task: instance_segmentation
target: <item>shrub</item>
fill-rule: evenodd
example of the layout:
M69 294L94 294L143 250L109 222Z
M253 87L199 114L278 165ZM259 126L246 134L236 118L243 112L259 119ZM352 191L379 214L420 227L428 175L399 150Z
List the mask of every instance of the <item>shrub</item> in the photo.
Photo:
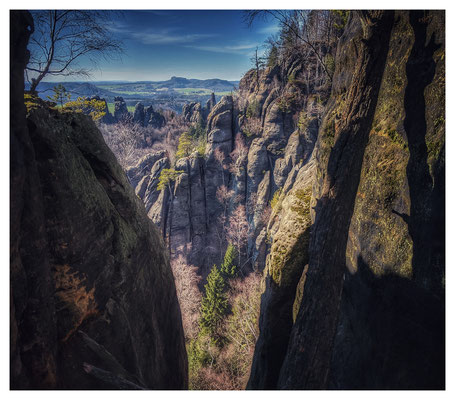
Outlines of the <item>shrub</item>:
M170 183L176 180L179 174L183 173L185 171L181 170L176 170L172 168L168 169L164 169L162 170L159 178L159 182L157 188L160 191L168 187L170 188Z
M246 112L246 117L249 118L258 118L260 115L260 108L259 103L257 100L253 100L248 106Z
M192 153L194 145L193 146L193 141L191 135L187 132L183 132L179 138L179 142L176 154L176 158L178 159L189 156Z
M272 45L269 51L267 61L267 67L272 68L276 65L278 64L278 48L274 45Z
M296 96L295 93L287 93L287 94L280 95L282 96L277 100L278 109L279 108L281 112L286 113L290 111L295 104L296 100Z
M106 143L113 152L121 166L125 169L134 164L143 156L149 152L143 148L143 128L138 124L132 124L121 122L109 125L103 124L100 125L100 129Z
M195 148L197 152L199 157L205 157L206 148L207 140L205 135L201 135L203 136L199 136L195 142Z
M256 117L249 117L244 120L242 127L242 130L244 134L248 137L255 136L259 135L262 131L262 123L260 118Z
M272 210L275 210L279 202L279 198L280 198L282 192L282 188L278 188L275 192L270 202L270 204L272 208Z
M95 121L100 120L106 113L106 105L104 101L93 99L88 99L85 97L79 97L74 101L70 101L66 103L62 106L62 110L65 111L75 112L87 114Z
M226 334L222 342L202 330L197 337L188 343L187 348L189 367L189 389L194 390L239 390L245 388L251 367L255 343L259 334L258 323L261 290L260 283L260 275L253 273L243 279L237 278L231 280L230 289L227 293L232 311L230 315L224 317L220 327Z
M333 76L335 69L335 60L333 56L329 53L325 56L325 62L328 73L332 76Z
M36 96L32 94L28 93L24 93L24 103L28 112L29 112L33 109L35 109L39 107L40 103L41 100Z

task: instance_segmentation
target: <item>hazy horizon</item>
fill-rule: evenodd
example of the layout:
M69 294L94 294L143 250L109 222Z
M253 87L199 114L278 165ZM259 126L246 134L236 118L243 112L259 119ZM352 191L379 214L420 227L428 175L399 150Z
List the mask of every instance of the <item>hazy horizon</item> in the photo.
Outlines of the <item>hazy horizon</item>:
M257 46L262 53L265 40L271 35L277 33L279 28L277 22L272 19L268 20L258 19L251 28L244 22L244 10L130 10L114 13L109 29L115 39L122 41L126 50L121 58L99 60L95 66L90 58L81 58L78 64L83 67L91 69L91 77L63 76L46 76L45 82L71 82L124 81L130 82L145 81L165 81L174 76L190 79L220 79L232 81L239 81L245 72L251 68L251 58Z
M218 80L227 81L231 83L235 82L238 83L241 79L235 79L233 80L216 77L204 78L205 79L196 78L188 76L171 76L167 79L153 80L129 80L125 79L97 80L85 77L81 77L81 79L74 79L73 76L71 80L69 76L66 81L63 76L56 76L55 80L47 79L43 79L42 83L93 83L91 84L100 83L140 83L142 82L149 83L147 82L156 83L169 81L173 78L181 78L189 80L198 80L202 81L211 80ZM27 82L24 84L29 85Z

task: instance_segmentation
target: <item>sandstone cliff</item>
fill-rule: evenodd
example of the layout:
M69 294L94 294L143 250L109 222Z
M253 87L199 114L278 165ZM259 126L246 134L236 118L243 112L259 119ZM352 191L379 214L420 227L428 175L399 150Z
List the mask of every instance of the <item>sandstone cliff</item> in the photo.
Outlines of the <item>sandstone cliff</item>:
M34 25L29 12L11 12L11 237L11 389L183 389L187 387L187 362L180 311L168 258L158 230L147 217L143 205L133 192L124 173L96 127L89 117L80 114L62 113L40 105L25 115L23 71L28 59L27 42Z
M291 257L287 255L293 248L285 221L289 206L282 213L282 219L274 238L265 275L266 283L261 306L260 337L257 343L249 387L253 389L273 388L278 389L391 389L444 388L444 123L444 12L408 12L351 12L350 20L338 45L331 95L325 110L314 157L316 165L312 193L301 192L307 222L295 231L303 235L307 228L311 232L298 240L299 250Z
M352 11L335 50L324 55L335 59L333 76L325 80L316 59L294 53L260 71L249 70L239 84L239 91L216 102L213 97L205 107L193 102L183 108L183 118L202 132L205 146L172 162L167 151L152 152L126 171L128 178L150 219L157 224L173 258L183 254L189 264L196 265L203 276L222 259L227 242L226 229L239 206L244 208L249 233L242 250L242 274L254 268L263 272L258 336L248 389L444 389L445 355L444 319L445 305L444 212L445 176L445 74L444 13L435 11ZM135 121L150 121L153 109L136 106ZM55 117L39 109L28 118L36 125ZM163 171L173 167L175 174L162 190L157 189ZM224 197L220 198L219 188L225 187ZM126 377L131 384L142 383Z
M184 118L195 125L205 126L206 136L205 155L195 153L176 162L175 169L180 173L176 181L172 183L169 191L156 192L160 172L172 164L167 157L150 154L129 170L128 175L137 195L145 201L149 217L160 226L173 255L183 254L191 264L201 267L203 272L221 260L226 244L225 231L226 223L238 205L245 207L249 230L246 252L245 264L263 270L269 246L267 238L267 221L265 217L274 193L285 185L289 173L295 168L294 174L309 161L316 140L319 121L318 114L311 111L316 89L311 87L310 92L302 95L300 100L288 105L282 106L277 87L284 91L295 86L287 82L287 76L297 71L296 62L265 69L257 88L249 72L242 81L239 93L234 96L224 96L215 106L211 107L212 97L206 109L198 103L191 103L184 107L183 114ZM217 191L223 185L232 195L224 205L217 196ZM305 123L298 127L293 118L300 110L305 116ZM205 113L209 106L211 110L206 118ZM237 142L240 136L243 149ZM149 166L144 168L145 158Z

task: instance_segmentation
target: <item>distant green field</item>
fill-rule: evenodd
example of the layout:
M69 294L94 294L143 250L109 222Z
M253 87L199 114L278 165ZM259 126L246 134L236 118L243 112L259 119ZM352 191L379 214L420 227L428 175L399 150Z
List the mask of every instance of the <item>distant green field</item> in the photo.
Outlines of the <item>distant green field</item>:
M106 103L108 104L108 109L109 111L113 116L115 108L114 103ZM135 106L130 106L128 105L127 107L128 111L133 113L135 108Z
M209 89L203 88L177 88L173 90L186 95L202 94L201 95L207 94L209 95L213 92Z
M99 85L97 84L96 86L102 89L104 89L112 91L122 91L122 86L124 85L118 85L114 84L108 85Z
M170 89L165 88L151 89L145 85L141 84L134 85L133 87L129 86L128 88L121 84L109 84L107 85L97 85L97 87L107 90L120 95L147 96L153 95L159 92L166 92ZM176 88L173 90L185 96L204 95L209 95L213 92L211 89L203 88L193 88ZM215 96L222 96L227 95L231 93L231 91L221 91L219 92L215 92Z
M102 89L107 90L108 90L114 93L116 93L120 95L124 94L125 95L131 95L146 96L154 92L146 91L144 87L136 89L143 89L141 90L124 90L121 85L98 85L96 86Z
M154 92L135 91L114 90L110 90L113 92L122 95L120 94L130 95L147 96Z
M187 95L209 95L213 92L211 89L201 88L176 88L174 90L182 94ZM222 96L227 95L231 93L231 91L223 91L221 92L215 92L216 97L217 96Z
M224 91L220 92L215 92L215 95L218 96L230 95L233 91Z

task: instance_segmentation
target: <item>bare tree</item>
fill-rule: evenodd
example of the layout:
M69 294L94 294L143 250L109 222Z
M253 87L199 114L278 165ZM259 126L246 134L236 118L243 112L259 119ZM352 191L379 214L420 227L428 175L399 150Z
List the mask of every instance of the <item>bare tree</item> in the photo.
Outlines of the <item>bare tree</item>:
M236 176L240 176L244 170L248 154L248 148L241 134L236 135L234 150L230 154L231 162L229 166L229 171Z
M226 227L226 234L229 242L230 242L236 246L239 258L238 263L240 268L241 262L241 255L242 249L248 240L249 228L247 220L245 206L240 204L236 208L232 213L229 219L229 223Z
M282 33L286 33L286 39L291 48L298 48L300 43L303 45L303 52L307 49L315 56L319 64L330 81L332 81L333 73L325 58L326 54L330 52L334 36L335 32L334 25L334 13L328 10L252 10L246 12L245 17L246 22L250 27L256 18L263 18L272 17L278 21L282 28Z
M261 118L252 116L244 118L242 126L242 131L248 136L255 136L259 135L262 131L262 123Z
M106 143L116 156L118 161L124 169L125 169L133 165L151 149L143 149L142 144L143 132L144 128L137 123L134 124L126 122L120 122L110 125L102 124L100 128Z
M223 214L226 216L226 213L228 205L233 196L234 192L233 190L229 190L225 185L221 185L217 190L216 193L216 197L218 201L222 204L224 212Z
M37 10L31 12L34 20L34 32L30 40L29 49L31 54L29 63L26 69L27 76L32 75L30 91L36 92L36 88L46 75L60 75L64 76L75 75L89 75L89 70L77 65L82 56L89 57L91 62L95 63L100 56L111 56L122 51L121 43L113 38L111 33L108 29L109 13L105 11L83 10Z
M184 257L180 254L178 257L171 260L171 266L175 281L176 287L177 295L182 313L182 319L185 336L188 339L192 339L197 335L198 329L198 323L200 312L200 305L202 296L198 288L198 284L201 279L201 277L197 275L197 268L191 265L187 265Z
M260 71L264 68L265 62L264 58L259 56L258 53L258 47L256 47L254 55L251 58L251 62L253 63L255 71L256 85L256 91L260 90L259 89L259 83Z
M225 181L224 170L226 170L228 168L225 161L226 161L226 158L224 153L218 146L214 151L214 157L218 164L222 167L221 174L222 175L223 185L225 185Z

